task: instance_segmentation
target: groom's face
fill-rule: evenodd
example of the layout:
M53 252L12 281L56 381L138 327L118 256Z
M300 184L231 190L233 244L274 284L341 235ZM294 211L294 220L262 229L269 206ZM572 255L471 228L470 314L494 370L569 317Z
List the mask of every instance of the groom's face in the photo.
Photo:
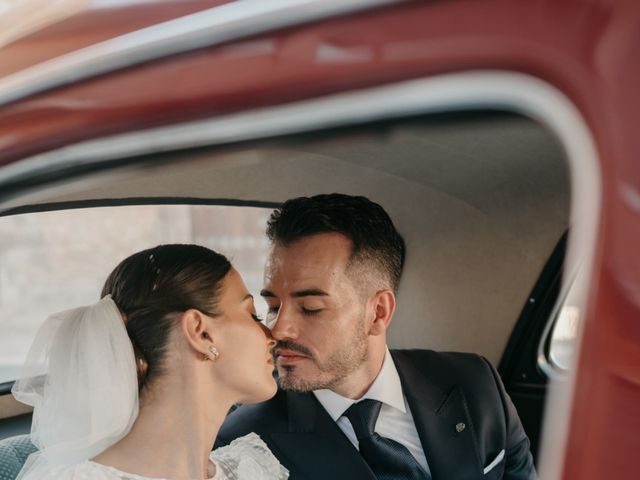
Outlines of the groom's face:
M351 250L351 241L342 235L333 232L306 237L286 246L274 245L265 269L265 282L262 294L269 306L267 325L277 343L273 350L282 388L300 391L307 391L326 388L339 391L350 375L363 367L368 353L368 343L365 325L366 299L348 275L348 266Z

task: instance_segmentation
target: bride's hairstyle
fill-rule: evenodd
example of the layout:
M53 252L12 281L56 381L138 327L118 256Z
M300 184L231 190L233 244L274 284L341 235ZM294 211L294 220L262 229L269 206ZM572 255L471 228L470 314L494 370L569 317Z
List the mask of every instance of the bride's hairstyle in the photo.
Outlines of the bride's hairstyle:
M181 244L159 246L139 252L123 260L107 278L100 297L110 295L124 316L127 332L134 347L140 389L148 385L162 373L168 339L179 313L194 308L210 316L218 315L217 304L222 282L232 266L226 257L202 246Z
M122 261L109 276L103 288L101 300L93 304L59 312L48 317L39 329L12 392L17 400L34 407L30 439L39 451L30 455L17 480L40 480L55 469L72 465L94 457L124 437L130 430L138 415L140 390L148 387L163 370L172 331L177 327L179 314L191 308L197 309L210 316L217 316L224 277L231 271L231 265L225 257L204 247L193 245L163 245L134 254Z

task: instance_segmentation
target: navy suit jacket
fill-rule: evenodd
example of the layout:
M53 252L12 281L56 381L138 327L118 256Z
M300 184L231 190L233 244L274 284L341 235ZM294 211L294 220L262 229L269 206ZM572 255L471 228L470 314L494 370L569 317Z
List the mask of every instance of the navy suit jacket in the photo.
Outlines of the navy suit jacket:
M395 364L434 480L500 479L527 480L536 478L528 440L515 409L506 392L496 371L486 359L475 354L435 352L428 350L392 350L391 354ZM279 460L290 472L292 480L309 480L376 479L357 451L312 393L294 393L280 390L271 400L259 404L242 406L228 416L219 433L215 447L228 444L235 438L254 432L258 433ZM503 450L505 458L485 475L483 471Z

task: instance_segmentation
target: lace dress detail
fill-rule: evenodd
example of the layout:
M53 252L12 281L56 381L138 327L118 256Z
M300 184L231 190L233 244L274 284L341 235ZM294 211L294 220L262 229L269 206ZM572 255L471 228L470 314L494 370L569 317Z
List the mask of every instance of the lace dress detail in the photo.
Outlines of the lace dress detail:
M214 480L228 480L286 480L289 475L288 470L283 466L279 462L262 439L254 432L233 441L228 445L217 449L212 453L211 458L218 468Z
M211 453L210 459L215 466L216 472L215 476L207 480L285 480L289 477L288 470L281 465L261 438L254 432L233 441L227 446L217 449ZM146 477L121 471L113 467L107 466L90 461L86 461L76 465L52 470L42 477L42 480L169 480L165 479Z

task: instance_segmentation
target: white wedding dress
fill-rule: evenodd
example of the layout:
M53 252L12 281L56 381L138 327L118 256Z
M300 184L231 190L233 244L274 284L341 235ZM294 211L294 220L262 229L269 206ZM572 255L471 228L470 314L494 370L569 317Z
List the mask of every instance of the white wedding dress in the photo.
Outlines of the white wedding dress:
M108 294L96 304L65 311L50 316L39 329L20 376L11 390L16 400L34 407L30 439L38 450L29 456L16 480L169 480L147 477L122 471L90 460L126 436L138 416L139 410L139 390L134 352L118 307ZM250 433L211 453L210 480L286 480L289 472L280 464L257 434Z
M267 446L257 434L251 433L233 441L227 446L216 449L211 454L210 459L216 474L208 480L286 480L289 472L279 462L270 451ZM42 480L169 480L140 476L87 460L78 464L51 470L44 476Z

